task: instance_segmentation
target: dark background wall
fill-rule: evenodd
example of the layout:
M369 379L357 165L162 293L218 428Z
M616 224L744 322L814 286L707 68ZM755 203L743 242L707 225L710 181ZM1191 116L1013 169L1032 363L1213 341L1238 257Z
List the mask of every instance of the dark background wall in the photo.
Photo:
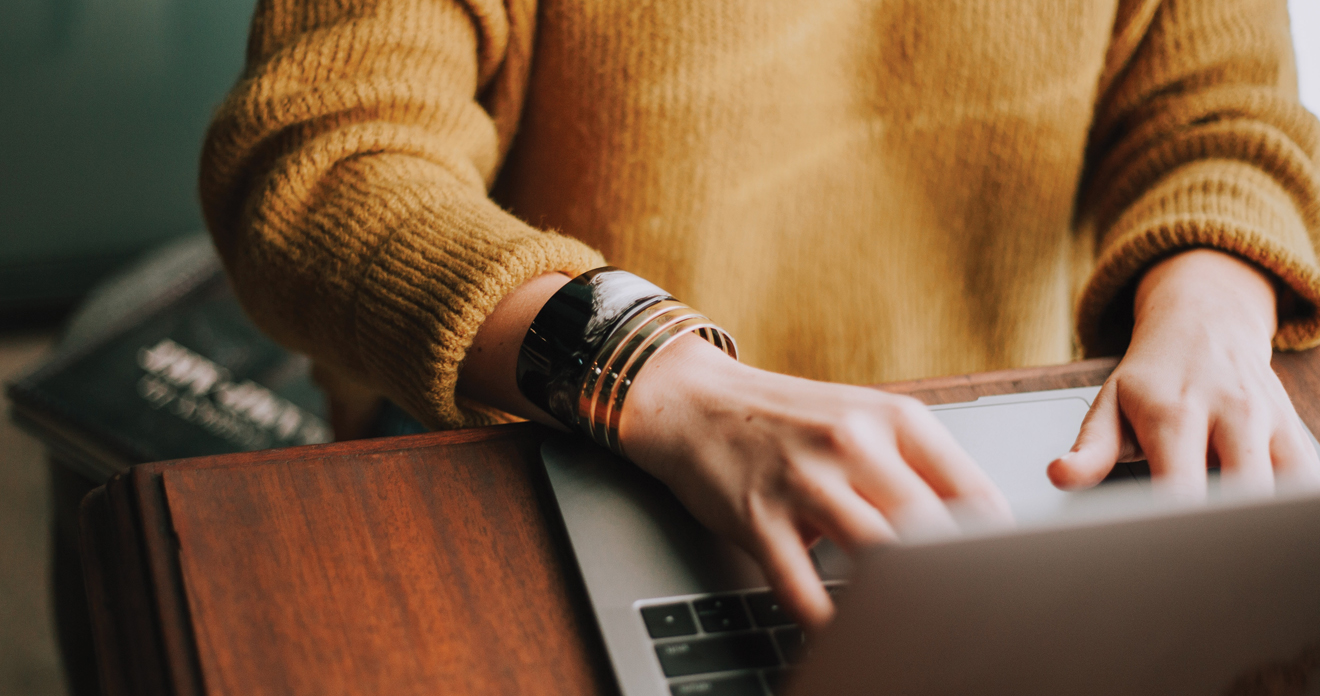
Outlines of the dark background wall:
M0 315L48 311L69 304L104 273L151 244L202 227L195 184L200 143L210 113L239 75L253 0L0 0L0 201Z

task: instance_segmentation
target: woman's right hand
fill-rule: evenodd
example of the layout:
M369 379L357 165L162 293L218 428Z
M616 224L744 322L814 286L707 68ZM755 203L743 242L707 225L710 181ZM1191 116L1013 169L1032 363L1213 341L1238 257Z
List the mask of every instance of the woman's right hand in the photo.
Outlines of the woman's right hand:
M807 627L816 628L829 621L834 609L814 569L808 549L822 534L849 551L874 543L956 530L948 505L952 501L995 522L1011 520L1007 499L919 400L867 388L819 382L768 372L739 364L697 337L684 336L648 361L633 383L621 417L620 438L627 457L668 485L697 519L743 547L758 561L780 600Z

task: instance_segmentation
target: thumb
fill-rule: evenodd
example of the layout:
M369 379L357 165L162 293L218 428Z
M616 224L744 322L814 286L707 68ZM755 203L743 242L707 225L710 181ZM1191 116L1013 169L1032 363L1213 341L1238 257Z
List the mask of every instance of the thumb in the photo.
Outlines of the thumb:
M1051 463L1047 469L1047 473L1052 483L1057 487L1064 490L1086 488L1096 485L1106 477L1123 452L1124 436L1115 383L1111 380L1106 382L1096 397L1081 426L1079 434L1071 450Z

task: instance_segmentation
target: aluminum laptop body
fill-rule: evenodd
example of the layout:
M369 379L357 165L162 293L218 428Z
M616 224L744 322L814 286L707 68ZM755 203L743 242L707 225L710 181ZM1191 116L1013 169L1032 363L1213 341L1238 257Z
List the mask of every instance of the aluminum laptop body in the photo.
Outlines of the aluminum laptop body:
M1018 529L922 544L879 547L864 555L856 568L830 543L812 550L822 580L833 587L857 571L838 597L839 617L807 654L796 645L801 636L772 602L763 576L747 554L703 528L658 481L588 442L563 436L543 445L542 458L621 689L626 696L804 693L875 694L1229 693L1229 681L1248 678L1264 665L1320 666L1320 621L1320 498L1306 497L1163 512L1150 504L1147 485L1133 480L1127 491L1070 494L1053 489L1044 474L1046 465L1071 446L1098 387L980 398L977 402L935 406L931 409L1006 494L1019 524Z

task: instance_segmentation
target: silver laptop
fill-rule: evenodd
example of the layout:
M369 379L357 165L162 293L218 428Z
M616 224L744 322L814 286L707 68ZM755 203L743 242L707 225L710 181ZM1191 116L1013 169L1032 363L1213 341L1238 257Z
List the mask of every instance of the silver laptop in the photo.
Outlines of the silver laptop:
M807 642L766 588L764 577L748 555L702 528L659 482L583 440L565 437L545 443L541 456L624 696L814 694L1225 694L1320 694L1320 497L1304 494L1176 509L1161 508L1133 471L1121 466L1116 477L1133 480L1085 493L1063 493L1047 482L1045 465L1071 446L1098 387L993 397L931 409L1008 496L1019 527L918 544L883 546L862 555L857 566L826 541L812 550L819 574L839 604L838 619L814 641Z

